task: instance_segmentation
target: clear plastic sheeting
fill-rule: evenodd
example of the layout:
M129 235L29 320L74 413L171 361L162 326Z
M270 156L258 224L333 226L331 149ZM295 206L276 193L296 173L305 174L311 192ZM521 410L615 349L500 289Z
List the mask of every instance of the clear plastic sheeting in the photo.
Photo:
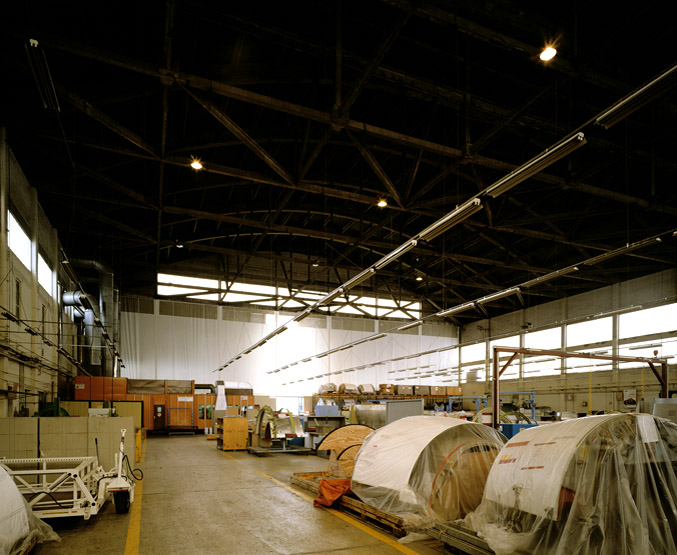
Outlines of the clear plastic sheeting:
M402 517L410 528L429 526L436 522L445 522L461 518L476 508L480 501L488 473L495 458L506 440L500 433L489 427L464 420L429 416L411 416L396 421L377 430L366 439L359 452L353 473L351 489L365 503L383 511Z
M643 414L613 414L589 417L523 430L505 445L494 462L487 480L483 499L477 510L466 518L466 523L484 538L497 555L519 554L560 555L632 555L675 554L677 530L677 425L667 420Z
M4 468L0 467L0 522L0 555L10 555L27 552L36 543L49 540L60 540L59 536L53 532L52 528L34 515L12 479Z

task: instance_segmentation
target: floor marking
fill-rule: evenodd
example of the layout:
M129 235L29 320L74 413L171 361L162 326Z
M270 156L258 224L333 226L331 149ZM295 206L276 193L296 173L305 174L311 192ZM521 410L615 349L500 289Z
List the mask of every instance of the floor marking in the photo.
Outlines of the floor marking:
M325 507L320 507L333 515L365 532L366 533L401 552L410 555L419 555L418 552L399 543L388 536L375 530L359 521L337 510ZM312 502L314 497L299 491L263 471L258 471L259 474L269 479L275 483L287 489L293 493Z
M219 449L215 447L213 448L218 451L223 455L230 459L231 460L239 460L229 454L225 451Z
M131 510L125 547L125 555L138 555L139 549L140 528L141 516L142 490L142 481L137 481L134 490L134 501L131 506ZM139 463L144 463L146 455L146 439L144 438L142 442L142 446Z
M142 488L143 481L140 481L136 483L134 490L134 501L131 506L131 511L125 547L124 555L138 555L139 551L140 528L141 520Z

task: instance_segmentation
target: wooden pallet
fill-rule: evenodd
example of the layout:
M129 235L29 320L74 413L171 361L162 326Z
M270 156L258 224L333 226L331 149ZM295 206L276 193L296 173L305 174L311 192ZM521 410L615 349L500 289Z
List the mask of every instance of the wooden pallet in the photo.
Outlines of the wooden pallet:
M475 533L455 523L447 523L445 524L438 524L426 530L427 534L441 541L459 552L471 555L494 555L494 552L483 539L479 538Z
M358 517L388 531L398 538L406 535L405 524L403 519L395 515L390 514L370 506L364 503L357 498L351 495L342 495L333 505L333 507ZM317 495L320 480L327 477L324 472L311 472L307 473L293 473L290 479L291 484L295 485Z

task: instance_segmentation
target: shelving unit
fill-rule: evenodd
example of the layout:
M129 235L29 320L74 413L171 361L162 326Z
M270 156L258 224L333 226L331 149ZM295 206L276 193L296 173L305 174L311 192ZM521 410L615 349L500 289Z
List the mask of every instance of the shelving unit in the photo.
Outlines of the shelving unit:
M352 394L325 393L321 394L317 394L313 397L324 399L333 399L342 410L345 400L353 400L358 404L364 404L371 401L390 400L424 399L424 405L432 404L438 402L448 403L450 397L447 395L414 395L384 394ZM317 404L314 400L313 404Z

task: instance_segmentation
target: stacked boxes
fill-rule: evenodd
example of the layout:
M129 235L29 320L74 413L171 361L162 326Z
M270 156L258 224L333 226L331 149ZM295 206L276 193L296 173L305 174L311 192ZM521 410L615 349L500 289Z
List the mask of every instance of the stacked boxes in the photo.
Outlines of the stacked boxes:
M418 385L414 386L414 394L417 395L430 395L431 393L431 387L427 385Z
M379 384L379 394L386 395L391 395L395 394L395 386L392 384Z
M414 386L410 385L397 385L396 388L396 394L399 395L413 395L414 393Z

